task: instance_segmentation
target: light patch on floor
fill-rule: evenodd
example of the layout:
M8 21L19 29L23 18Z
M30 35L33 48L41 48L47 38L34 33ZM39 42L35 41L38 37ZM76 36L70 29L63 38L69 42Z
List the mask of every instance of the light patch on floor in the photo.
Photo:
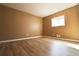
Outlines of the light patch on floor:
M77 42L72 42L60 40L58 40L60 42L66 45L76 49L79 50L79 43L78 42L76 43ZM57 42L57 40L55 41Z
M69 46L79 50L79 44L77 43L68 42L64 42L65 44Z

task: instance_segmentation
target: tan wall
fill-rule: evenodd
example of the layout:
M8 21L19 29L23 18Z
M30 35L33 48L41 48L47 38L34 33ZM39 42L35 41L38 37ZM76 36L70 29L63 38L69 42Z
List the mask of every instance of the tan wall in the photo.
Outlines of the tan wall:
M6 40L11 39L22 38L26 38L28 36L38 36L42 34L42 18L35 16L32 15L27 13L16 10L11 8L0 5L0 40Z
M17 10L7 7L0 5L0 40L17 39L15 38L24 38L28 36L37 36L42 34L44 35L55 36L57 35L55 34L59 34L64 38L79 39L79 9L77 5L77 7L73 7L60 12L54 14L47 17L43 18L43 34L42 32L42 18L36 16L23 12ZM51 18L59 16L62 16L60 15L65 15L66 26L64 27L54 27L56 28L52 27L51 26Z
M59 12L52 15L48 16L44 18L43 19L43 35L47 35L51 36L56 37L56 34L60 34L62 36L60 37L66 38L75 39L79 39L79 20L78 13L79 15L78 11L79 11L77 7L77 6L70 8ZM63 15L65 16L65 21L66 25L63 27L52 27L51 24L51 18L58 17L56 16L60 16Z

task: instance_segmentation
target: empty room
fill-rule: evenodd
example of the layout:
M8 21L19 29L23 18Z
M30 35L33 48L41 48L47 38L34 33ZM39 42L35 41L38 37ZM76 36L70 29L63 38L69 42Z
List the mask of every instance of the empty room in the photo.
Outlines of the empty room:
M0 56L79 56L79 4L77 3L0 3Z

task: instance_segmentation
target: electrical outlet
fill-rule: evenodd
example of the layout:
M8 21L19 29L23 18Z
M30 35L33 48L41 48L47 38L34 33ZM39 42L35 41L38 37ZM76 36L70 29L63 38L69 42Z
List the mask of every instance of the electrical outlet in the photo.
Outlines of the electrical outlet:
M59 34L57 34L56 37L60 38L62 36Z

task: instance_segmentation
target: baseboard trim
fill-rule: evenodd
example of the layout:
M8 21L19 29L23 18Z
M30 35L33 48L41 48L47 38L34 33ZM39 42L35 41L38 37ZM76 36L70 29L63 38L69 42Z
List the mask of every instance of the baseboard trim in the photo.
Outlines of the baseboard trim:
M59 40L69 41L74 42L79 42L79 40L75 39L72 39L60 38L49 36L43 36L46 37L50 38L54 39L52 38Z
M24 38L14 39L8 40L0 41L0 43L4 43L9 42L17 41L29 39L33 39L43 37L54 39L61 40L70 41L75 42L79 42L79 40L69 39L64 38L60 38L49 36L32 36L34 37L30 37Z
M30 37L24 38L14 39L8 40L0 41L0 43L4 43L9 42L17 41L29 39L33 39L43 37L41 36L33 36L35 37Z

